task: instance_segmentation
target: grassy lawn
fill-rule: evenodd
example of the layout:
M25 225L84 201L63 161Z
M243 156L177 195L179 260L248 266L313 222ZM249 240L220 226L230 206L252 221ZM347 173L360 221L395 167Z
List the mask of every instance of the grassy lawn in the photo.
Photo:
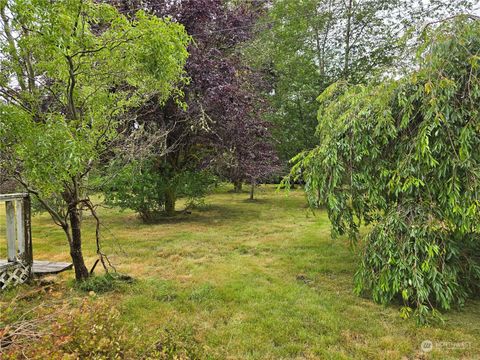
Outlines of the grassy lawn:
M275 192L273 187L262 187L257 193L257 202L246 201L248 194L231 194L226 187L207 197L204 206L187 215L179 215L176 219L153 225L143 225L133 213L101 208L99 212L103 220L104 248L121 273L132 275L138 281L124 288L95 297L110 302L120 309L122 322L139 329L147 340L155 343L159 333L168 329L201 346L206 357L222 359L278 359L282 358L359 359L453 358L480 359L480 301L470 301L462 311L453 311L445 315L445 323L419 328L413 320L401 320L398 306L383 307L353 294L353 276L358 260L345 239L331 239L327 213L318 210L315 214L305 208L305 198L300 190L285 194ZM36 259L68 260L68 250L62 232L52 224L47 215L41 215L33 219L34 255ZM58 296L64 298L90 296L70 288L73 271L56 277L61 290ZM88 267L95 261L92 219L86 218L84 241ZM424 355L419 346L425 339L434 342L434 351ZM463 349L451 349L460 342L466 343ZM48 293L38 301L52 301ZM13 292L30 291L23 286ZM0 231L4 232L4 221L2 217ZM5 252L3 236L0 251Z

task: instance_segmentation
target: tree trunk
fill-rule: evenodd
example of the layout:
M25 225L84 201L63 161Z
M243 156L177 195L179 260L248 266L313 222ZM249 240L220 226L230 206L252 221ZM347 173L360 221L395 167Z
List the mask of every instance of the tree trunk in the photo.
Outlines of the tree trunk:
M253 181L251 184L250 194L250 198L248 199L253 200L254 200L254 194L255 184Z
M70 253L73 263L75 272L75 276L77 281L83 281L89 277L89 273L84 261L82 250L81 227L81 223L79 211L76 205L72 205L69 209L69 215L71 230Z
M165 211L167 215L171 216L175 215L175 210L176 196L175 191L171 189L167 189L165 193Z
M234 184L234 192L237 193L241 193L242 191L242 185L243 185L242 181L235 181Z

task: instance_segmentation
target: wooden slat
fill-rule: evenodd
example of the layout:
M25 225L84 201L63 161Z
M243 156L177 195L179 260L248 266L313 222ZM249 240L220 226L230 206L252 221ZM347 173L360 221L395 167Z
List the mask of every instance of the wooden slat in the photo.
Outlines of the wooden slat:
M23 256L22 261L27 264L32 264L33 260L33 249L32 245L31 224L31 204L30 197L28 196L23 199L23 220L22 224L23 224L25 240L24 241L25 247Z
M13 201L6 201L6 227L7 245L7 249L8 261L16 261L16 242L15 219L15 209Z
M24 218L23 203L23 199L15 201L16 221L16 234L17 244L18 258L22 259L24 255L25 251L25 235Z
M12 201L25 198L28 197L28 193L16 193L14 194L0 194L0 201Z

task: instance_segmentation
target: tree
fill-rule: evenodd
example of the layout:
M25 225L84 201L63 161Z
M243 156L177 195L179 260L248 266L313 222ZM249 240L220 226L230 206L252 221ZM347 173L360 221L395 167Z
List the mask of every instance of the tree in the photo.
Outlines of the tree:
M137 12L134 20L130 21L111 6L87 0L31 1L1 1L0 12L2 22L1 53L0 65L2 70L0 82L1 111L0 134L1 166L39 200L54 220L64 231L68 241L77 281L89 277L82 253L81 209L95 210L89 198L86 184L89 175L114 139L118 137L117 127L128 126L128 109L136 107L151 98L166 99L175 89L183 74L183 68L188 54L186 50L189 38L181 25Z
M224 123L223 130L218 137L222 138L225 137L227 141L220 141L218 145L221 156L215 159L217 171L222 177L227 179L233 183L235 192L241 192L243 183L246 182L251 185L250 194L250 200L254 200L254 188L262 181L267 180L276 174L280 172L281 168L274 146L274 142L270 132L270 124L261 119L261 114L256 114L254 109L250 109L248 114L233 114ZM245 111L245 105L241 107Z
M154 101L144 108L144 116L138 116L139 124L155 123L158 129L168 129L168 135L166 140L168 151L165 155L155 156L152 161L157 167L151 170L161 175L156 189L163 189L151 208L162 209L169 215L173 215L175 211L175 202L184 185L178 187L175 179L186 179L185 174L190 174L208 169L218 170L222 175L233 173L223 168L219 170L219 165L229 166L229 170L234 169L242 179L250 179L251 175L242 172L247 170L242 163L253 163L264 155L255 151L262 150L256 143L269 132L265 124L257 114L260 112L261 102L257 95L257 90L254 84L260 80L258 75L245 65L238 50L241 44L250 38L253 24L258 16L255 3L230 4L221 0L180 0L174 1L152 0L143 2L139 6L134 2L116 2L116 6L126 13L131 15L137 5L160 17L170 16L177 22L183 24L193 40L189 50L190 55L185 69L191 81L181 89L185 95L185 107L179 106L173 98L160 107ZM258 162L258 170L266 168ZM196 186L202 196L203 191ZM268 161L267 156L262 162ZM132 186L131 191L136 191Z
M166 195L170 189L174 189L175 198L187 198L187 208L197 203L210 189L216 178L208 171L184 171L173 176L168 173L160 172L154 156L148 156L143 159L137 159L126 164L122 161L116 162L110 165L110 171L116 172L115 176L103 186L107 206L108 205L118 206L123 209L133 209L144 223L152 223L171 213L165 211Z
M335 234L346 234L356 240L361 223L371 225L361 247L363 258L355 277L357 293L368 292L377 301L385 304L398 299L403 299L402 315L408 316L413 308L419 320L424 321L429 313L463 304L467 298L479 290L480 270L479 192L480 188L480 154L476 150L480 144L478 103L480 91L480 22L478 18L461 16L437 26L431 25L423 31L414 69L399 80L390 79L354 86L341 82L332 85L320 97L319 123L317 133L319 144L314 150L299 155L291 174L296 177L301 172L306 181L306 189L311 202L325 204Z
M304 150L313 148L316 143L315 133L317 108L315 102L316 97L334 82L342 79L354 84L364 83L394 66L400 69L404 64L400 60L407 44L400 40L411 27L423 23L427 20L440 18L445 14L455 14L470 6L468 1L433 0L429 1L369 0L278 0L268 2L266 15L259 24L256 31L257 35L250 47L251 63L268 73L271 86L266 96L273 110L267 114L266 119L274 124L273 133L281 160L285 163L298 153Z

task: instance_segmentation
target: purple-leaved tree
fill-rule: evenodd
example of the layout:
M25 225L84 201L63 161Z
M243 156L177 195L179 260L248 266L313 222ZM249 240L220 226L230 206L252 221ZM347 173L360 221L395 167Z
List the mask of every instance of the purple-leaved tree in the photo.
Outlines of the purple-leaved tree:
M267 178L278 169L278 160L273 147L269 129L269 124L262 120L262 112L267 108L261 97L262 78L260 73L255 72L242 61L241 46L251 39L255 23L261 14L263 8L260 1L252 1L237 5L220 0L145 0L140 3L120 0L114 4L124 13L133 14L139 6L160 17L170 17L175 21L183 24L193 40L188 50L190 55L186 67L186 72L191 82L183 87L185 108L178 104L177 99L172 98L163 107L151 102L144 112L139 112L139 123L155 122L157 127L168 131L166 142L167 154L162 156L162 160L156 162L158 171L168 175L172 180L172 186L165 194L165 212L172 214L175 208L176 193L173 179L183 172L207 168L213 169L220 175L233 182L237 191L243 181L254 184Z

